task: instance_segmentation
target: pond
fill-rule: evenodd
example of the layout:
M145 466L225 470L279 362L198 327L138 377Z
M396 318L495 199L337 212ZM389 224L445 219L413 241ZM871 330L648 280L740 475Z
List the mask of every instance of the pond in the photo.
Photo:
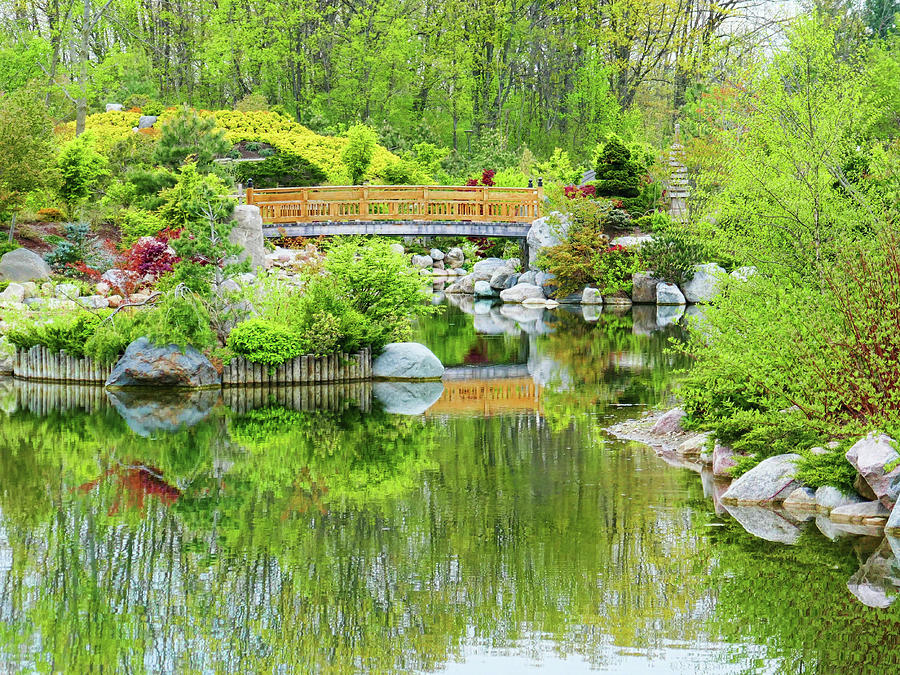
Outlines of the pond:
M564 673L896 672L900 659L900 606L869 608L848 590L848 579L876 558L889 568L896 562L876 537L836 536L834 542L807 526L792 547L751 536L708 497L715 487L692 471L667 465L645 446L615 441L603 428L668 400L684 363L665 349L683 330L648 307L618 313L564 306L551 311L459 301L454 305L435 297L446 309L417 326L417 339L431 347L449 368L442 390L398 393L371 385L219 392L167 397L109 396L100 389L0 382L0 663L4 672L414 672L483 673L538 671Z

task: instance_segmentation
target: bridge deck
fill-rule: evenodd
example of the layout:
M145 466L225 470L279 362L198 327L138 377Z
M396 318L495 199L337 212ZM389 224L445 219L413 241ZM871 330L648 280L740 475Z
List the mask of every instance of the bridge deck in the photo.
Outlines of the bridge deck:
M473 186L325 186L304 188L246 189L246 203L260 206L266 236L312 236L334 234L457 235L508 237L525 237L532 221L539 217L542 188L508 188Z

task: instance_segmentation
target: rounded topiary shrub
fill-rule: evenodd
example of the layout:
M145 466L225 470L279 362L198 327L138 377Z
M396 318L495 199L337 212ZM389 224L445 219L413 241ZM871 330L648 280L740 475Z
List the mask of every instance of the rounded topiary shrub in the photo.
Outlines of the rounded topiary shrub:
M237 355L244 357L253 362L273 366L279 365L302 354L302 341L297 334L287 328L267 320L257 318L253 318L238 324L230 333L227 340L228 347Z

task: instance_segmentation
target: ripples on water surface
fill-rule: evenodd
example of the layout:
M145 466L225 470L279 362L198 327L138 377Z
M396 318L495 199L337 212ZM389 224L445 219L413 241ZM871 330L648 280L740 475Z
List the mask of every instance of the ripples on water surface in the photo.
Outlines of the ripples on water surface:
M669 467L643 446L614 442L601 429L668 398L678 364L663 348L681 330L673 325L658 331L654 307L621 316L561 308L551 312L481 304L452 307L418 327L419 336L450 368L442 389L351 385L334 388L209 392L148 399L94 389L5 382L0 383L0 593L0 666L4 671L123 672L348 672L567 673L898 672L898 608L869 609L848 591L847 581L865 563L864 580L876 598L893 599L896 558L880 539L835 533L832 543L814 527L798 528L793 547L753 537L704 495L715 488L692 471Z

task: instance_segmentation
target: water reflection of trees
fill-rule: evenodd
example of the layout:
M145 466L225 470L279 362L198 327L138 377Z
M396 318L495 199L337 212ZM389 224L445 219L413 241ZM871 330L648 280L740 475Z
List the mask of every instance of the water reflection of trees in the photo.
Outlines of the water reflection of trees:
M7 464L23 459L0 495L6 533L16 563L4 579L4 659L26 668L81 672L102 663L122 670L331 670L436 668L454 656L469 636L498 646L549 634L565 652L580 652L596 663L608 657L605 635L623 645L652 648L668 638L692 639L697 596L689 583L703 573L699 538L685 537L683 508L665 517L649 508L651 489L677 489L677 474L658 470L632 472L634 457L593 442L582 428L555 435L534 415L433 421L374 415L358 420L353 413L305 414L275 409L237 417L219 415L196 428L151 440L135 436L114 416L71 414L48 423L29 414L4 420L0 454ZM121 480L96 480L115 467L107 442L181 491L177 501L148 497L140 508L124 509ZM13 507L31 490L41 496L43 509ZM37 433L41 439L25 458L14 441ZM614 476L637 476L627 498ZM410 488L394 484L406 473L415 475ZM637 459L645 470L657 466L649 455ZM191 462L183 457L185 445L197 456ZM21 644L30 657L18 661Z
M646 332L637 330L635 320L630 314L618 315L608 312L602 313L596 323L588 323L568 313L560 312L555 315L554 331L536 339L535 349L541 357L553 361L551 378L543 392L544 413L554 428L561 428L583 414L598 410L612 404L636 404L653 405L664 399L673 390L675 381L674 372L685 365L683 358L669 353L670 341L682 338L683 330L677 326Z

